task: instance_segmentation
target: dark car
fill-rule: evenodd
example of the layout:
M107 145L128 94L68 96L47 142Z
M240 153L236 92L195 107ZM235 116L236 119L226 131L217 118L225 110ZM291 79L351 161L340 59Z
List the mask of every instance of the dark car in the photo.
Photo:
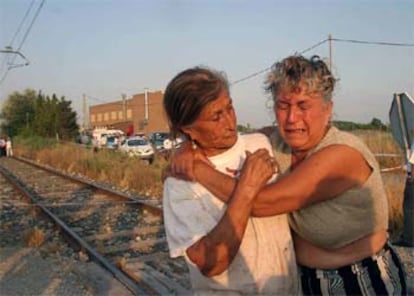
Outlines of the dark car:
M115 136L109 135L110 136L106 136L106 148L113 149L117 149L119 144L119 141Z
M167 132L154 132L149 134L149 139L156 149L159 150L163 149L164 147L163 148L164 141L170 137L170 134Z

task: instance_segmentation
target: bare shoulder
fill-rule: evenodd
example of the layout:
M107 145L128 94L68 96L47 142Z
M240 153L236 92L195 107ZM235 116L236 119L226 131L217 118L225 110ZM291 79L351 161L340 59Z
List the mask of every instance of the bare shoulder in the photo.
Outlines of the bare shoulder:
M315 155L320 154L325 156L328 155L331 157L340 158L342 159L350 157L356 157L362 159L364 158L362 153L356 148L355 147L344 144L333 144L325 147L316 152Z

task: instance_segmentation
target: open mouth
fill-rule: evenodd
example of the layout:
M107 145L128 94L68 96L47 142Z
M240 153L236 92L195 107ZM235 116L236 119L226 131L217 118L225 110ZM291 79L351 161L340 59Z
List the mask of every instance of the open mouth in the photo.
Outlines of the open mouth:
M307 131L304 129L285 129L285 133L287 134L291 134L293 135L297 134L298 135L303 134Z

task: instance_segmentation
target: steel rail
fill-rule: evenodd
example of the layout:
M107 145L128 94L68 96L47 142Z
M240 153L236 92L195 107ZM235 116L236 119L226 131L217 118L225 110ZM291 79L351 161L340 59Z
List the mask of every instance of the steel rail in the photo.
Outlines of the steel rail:
M0 165L0 171L9 182L13 184L16 188L26 196L30 198L34 204L42 210L49 218L53 220L55 224L59 225L67 235L77 243L80 247L86 251L91 258L110 272L123 284L132 292L136 295L148 295L149 293L141 287L137 285L137 283L100 254L95 251L93 247L86 242L73 231L59 218L55 215L48 209L39 203L38 199L35 197L39 194L29 192L21 181L6 169Z
M135 197L122 192L118 191L105 187L99 185L90 181L84 179L80 177L72 176L60 171L37 163L33 161L26 158L14 156L14 158L21 161L42 169L49 171L62 177L67 178L80 183L88 185L99 190L110 193L115 195L120 196L134 202L134 203L138 203L150 209L159 214L161 214L162 210L161 206L154 205L143 199L139 199Z

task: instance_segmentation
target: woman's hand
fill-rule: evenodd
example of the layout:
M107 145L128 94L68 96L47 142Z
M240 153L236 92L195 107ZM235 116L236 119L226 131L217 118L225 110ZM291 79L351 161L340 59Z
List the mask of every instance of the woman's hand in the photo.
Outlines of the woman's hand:
M163 181L168 177L173 177L184 180L190 181L194 181L196 180L194 172L194 161L198 160L204 162L213 167L214 166L203 153L201 149L193 149L190 141L186 141L181 144L180 148L175 151L171 156L169 165L163 172L162 177Z
M252 191L249 193L255 197L259 191L277 171L276 161L273 157L269 155L268 150L261 148L263 149L259 149L253 153L246 151L246 156L247 156L240 175L239 181L237 185L238 187L242 186L244 190Z

